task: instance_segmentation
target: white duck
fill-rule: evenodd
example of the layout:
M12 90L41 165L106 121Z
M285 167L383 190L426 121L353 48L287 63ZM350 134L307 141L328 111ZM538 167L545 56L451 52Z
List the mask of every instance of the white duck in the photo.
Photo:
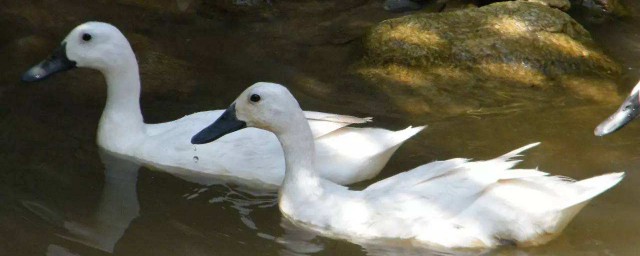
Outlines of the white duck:
M466 159L455 159L433 162L396 175L373 184L361 191L354 191L323 178L315 171L313 135L297 102L287 89L277 84L257 83L244 91L219 119L192 138L192 143L206 143L246 126L265 129L274 133L279 140L285 153L286 171L284 182L279 191L279 207L283 215L299 225L316 231L325 236L343 238L362 244L372 244L392 242L408 242L414 244L451 248L492 247L505 243L524 246L542 244L557 236L574 216L594 197L618 183L623 177L624 173L612 173L576 182L560 177L549 176L545 173L534 169L510 169L519 161L511 159L525 150L537 145L537 142L515 150L493 160L471 162Z
M617 111L615 112L608 118L601 123L595 128L594 133L597 136L604 136L612 133L620 129L629 123L640 115L640 83L639 81L632 90L630 94L623 102Z
M97 22L89 22L74 28L49 58L32 68L23 75L22 80L28 82L41 80L52 74L76 67L84 67L98 70L105 76L108 90L107 101L98 127L97 144L106 150L134 158L148 164L170 171L181 176L211 174L258 188L275 189L280 185L284 176L284 160L282 150L274 134L258 129L249 129L208 145L196 148L188 142L190 137L222 114L223 110L218 110L195 113L174 121L158 124L144 124L139 101L141 89L137 61L129 42L117 28L109 24ZM376 128L350 128L345 126L355 123L364 123L371 119L316 112L304 112L312 130L318 152L316 166L325 177L340 184L348 184L368 179L377 175L397 148L407 139L425 127L408 128L397 132Z

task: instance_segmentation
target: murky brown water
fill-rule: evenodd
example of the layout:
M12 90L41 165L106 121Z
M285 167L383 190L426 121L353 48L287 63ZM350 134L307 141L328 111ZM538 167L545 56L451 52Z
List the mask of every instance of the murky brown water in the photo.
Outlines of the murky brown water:
M483 253L502 255L638 255L640 231L640 124L632 124L624 130L605 138L594 138L592 129L618 106L605 106L571 100L566 104L519 109L517 105L449 117L417 116L407 115L385 101L383 93L363 90L359 80L342 72L357 53L351 43L365 28L378 21L399 15L385 13L375 1L358 9L365 14L329 19L332 9L323 14L301 19L306 14L293 12L285 19L271 19L268 13L258 18L235 14L237 18L202 18L193 8L181 13L174 1L155 1L166 5L146 7L131 5L129 1L36 1L28 2L7 0L0 4L4 14L0 21L0 117L0 255L295 255L299 254L342 255L429 253L408 248L365 248L346 242L317 237L291 227L282 221L272 194L252 195L233 185L201 186L100 152L94 142L96 126L104 103L105 89L102 77L95 71L75 70L38 84L26 85L18 82L21 73L41 59L77 24L93 19L110 22L121 28L130 39L141 63L143 90L142 108L148 122L166 121L200 110L225 107L241 91L255 81L274 81L288 85L306 109L376 117L375 125L388 128L401 128L410 124L430 124L429 128L404 145L376 180L429 161L454 157L489 158L534 141L542 141L542 145L528 152L522 166L535 167L556 174L579 178L615 171L627 171L627 176L621 184L595 200L579 214L559 238L544 246L521 249L505 248ZM640 75L640 21L633 17L596 24L579 16L595 38L627 70L620 84L620 93L625 95ZM331 23L318 30L313 25L331 19Z

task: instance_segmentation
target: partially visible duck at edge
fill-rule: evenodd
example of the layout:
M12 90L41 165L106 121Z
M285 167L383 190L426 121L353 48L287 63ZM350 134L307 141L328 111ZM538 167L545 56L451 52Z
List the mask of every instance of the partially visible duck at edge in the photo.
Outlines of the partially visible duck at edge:
M579 181L573 181L566 177L550 176L546 173L535 169L513 169L519 160L512 160L522 152L539 144L535 143L520 148L494 159L485 161L471 161L459 158L429 163L377 182L360 191L351 190L321 177L315 168L313 136L297 101L285 87L275 84L257 83L242 93L220 118L192 138L192 143L200 144L222 139L245 126L265 129L274 133L282 145L285 154L286 170L284 182L279 191L279 209L283 215L297 225L329 237L345 239L361 244L399 243L425 246L431 248L484 248L507 244L526 246L543 244L556 237L591 199L617 184L623 177L624 173L611 173Z
M639 81L632 90L630 94L623 102L616 112L615 111L612 115L602 122L595 128L594 133L597 136L604 136L612 133L622 128L640 115L640 83Z
M190 137L222 114L223 110L198 112L170 122L155 124L144 124L139 101L141 90L137 59L127 39L117 28L107 23L87 22L73 29L51 56L24 73L22 80L28 82L40 81L56 73L79 67L94 69L100 71L106 79L107 89L106 105L100 119L97 134L97 144L108 151L130 157L161 169L169 169L182 175L188 173L213 175L256 188L274 190L281 185L284 175L284 159L281 147L274 134L258 129L247 129L210 144L196 147L189 143ZM372 178L381 170L398 147L406 140L422 130L424 126L395 131L377 128L352 128L347 125L367 122L371 119L317 112L304 112L305 119L311 127L317 152L316 167L324 177L340 184L348 184Z

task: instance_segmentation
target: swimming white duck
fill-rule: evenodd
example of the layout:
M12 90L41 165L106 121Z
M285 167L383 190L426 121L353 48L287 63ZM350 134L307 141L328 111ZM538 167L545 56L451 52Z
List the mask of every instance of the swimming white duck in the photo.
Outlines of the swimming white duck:
M314 230L325 236L347 239L362 244L371 244L395 242L450 248L494 247L505 243L523 246L542 244L557 236L577 213L594 197L618 183L625 173L611 173L576 182L563 177L552 176L534 169L511 169L520 161L511 159L539 143L528 145L491 160L473 162L461 158L433 162L396 175L373 184L361 191L354 191L325 179L315 170L313 136L298 103L286 88L275 84L257 83L243 92L218 120L191 138L193 143L198 144L210 142L245 126L261 128L273 132L280 142L285 153L286 171L284 182L279 191L279 208L283 215L298 225Z
M211 174L257 188L276 189L282 182L284 175L284 160L282 150L274 134L258 129L249 129L208 145L195 148L189 141L191 136L222 114L223 110L216 110L195 113L174 121L157 124L144 124L139 101L141 89L137 61L129 42L117 28L107 23L88 22L73 29L51 56L28 71L22 77L22 81L39 81L55 73L78 67L85 67L100 71L106 79L108 93L105 107L97 130L97 144L106 150L131 157L181 176ZM371 119L317 112L304 112L305 116L312 128L317 154L317 167L324 177L341 184L348 184L372 178L379 173L391 156L404 141L422 130L424 126L395 131L376 128L355 128L345 127L351 124L367 122Z
M610 117L605 120L595 128L594 133L597 136L602 136L610 134L620 129L629 123L640 115L640 83L639 81L632 90L630 94L623 102L617 111L613 113Z

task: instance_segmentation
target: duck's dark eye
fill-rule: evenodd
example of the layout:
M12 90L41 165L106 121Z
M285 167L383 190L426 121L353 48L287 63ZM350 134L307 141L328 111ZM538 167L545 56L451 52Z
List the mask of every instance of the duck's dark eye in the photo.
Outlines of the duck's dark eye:
M250 99L252 102L256 102L260 101L261 97L260 96L256 94L252 94L250 98Z
M85 32L82 36L82 40L86 41L90 41L92 38L92 36L90 34L86 33Z

